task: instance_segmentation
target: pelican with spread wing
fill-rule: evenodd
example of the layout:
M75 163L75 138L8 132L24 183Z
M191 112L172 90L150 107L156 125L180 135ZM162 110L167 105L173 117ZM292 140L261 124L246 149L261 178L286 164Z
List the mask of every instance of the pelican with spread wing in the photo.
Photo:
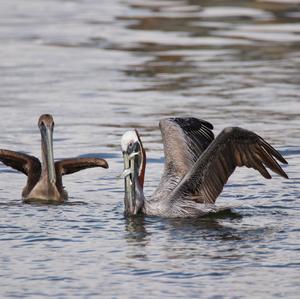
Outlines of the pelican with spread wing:
M135 215L141 212L147 215L154 215L168 217L197 217L218 210L215 202L227 181L237 166L245 166L259 171L261 175L267 179L272 179L267 168L285 178L289 178L275 159L286 165L287 163L283 156L262 138L253 132L237 127L227 127L214 139L213 126L209 122L194 118L170 118L162 120L159 124L163 140L165 159L164 171L158 187L152 196L146 198L143 191L146 162L146 155L138 131L128 131L122 136L121 145L124 160L125 194L124 202L126 215Z
M53 151L53 135L54 123L53 118L50 114L45 114L40 116L38 124L41 134L42 164L37 157L18 152L2 149L0 149L0 161L5 164L21 172L27 176L27 183L22 192L22 197L24 202L30 202L34 201L45 202L64 202L68 197L67 193L63 187L62 176L76 172L87 168L98 167L108 168L108 164L104 159L96 158L75 158L65 159L54 162Z

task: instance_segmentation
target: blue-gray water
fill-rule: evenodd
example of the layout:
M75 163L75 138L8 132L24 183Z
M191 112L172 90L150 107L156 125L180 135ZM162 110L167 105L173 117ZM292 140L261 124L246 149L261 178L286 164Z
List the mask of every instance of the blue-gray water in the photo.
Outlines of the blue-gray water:
M1 298L276 298L298 298L300 291L300 222L299 218L300 154L300 1L278 1L114 0L22 0L0 0L0 148L25 151L40 157L40 136L37 126L38 116L43 113L52 113L56 122L54 147L56 159L94 153L107 159L111 169L90 169L63 178L70 196L68 204L56 206L22 204L20 197L25 181L24 176L0 164L0 292ZM254 170L240 169L235 172L218 200L219 204L241 205L228 214L197 220L171 220L147 217L129 221L123 217L123 181L117 178L123 169L119 140L124 131L134 127L139 130L148 154L145 194L151 193L158 184L163 165L162 143L158 126L158 119L175 115L190 115L208 120L214 124L216 133L226 126L237 125L256 131L284 154L289 163L285 169L290 177L287 181L275 175L273 180L265 180Z

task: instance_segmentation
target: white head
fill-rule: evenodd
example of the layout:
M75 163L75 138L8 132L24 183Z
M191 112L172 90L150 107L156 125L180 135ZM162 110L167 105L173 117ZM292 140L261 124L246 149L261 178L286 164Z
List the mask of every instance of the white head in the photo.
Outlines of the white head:
M125 196L124 200L125 206L125 212L128 214L133 215L137 214L142 207L144 200L143 189L145 168L146 162L146 158L145 151L137 131L133 130L134 131L128 131L124 133L121 139L121 145L124 161L125 188Z
M121 144L122 152L128 151L127 150L127 148L131 145L139 141L139 138L136 131L134 130L130 131L128 131L124 133L121 139Z

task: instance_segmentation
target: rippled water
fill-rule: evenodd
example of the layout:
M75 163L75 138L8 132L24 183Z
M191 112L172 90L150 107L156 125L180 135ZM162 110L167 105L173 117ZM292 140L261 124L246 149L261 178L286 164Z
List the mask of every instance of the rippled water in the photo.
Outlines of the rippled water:
M56 206L22 204L20 196L25 176L0 165L0 220L1 234L0 295L4 298L160 298L298 298L300 270L299 254L300 116L300 17L299 0L277 1L117 0L50 0L4 1L0 2L0 147L40 155L40 137L37 127L37 119L41 113L53 113L55 120L55 157L60 158L94 153L109 160L110 170L90 169L63 178L70 195L68 204ZM238 125L256 131L282 152L290 164L285 168L291 180L284 180L275 175L273 180L267 181L253 170L240 169L233 175L218 202L224 204L242 204L231 213L195 220L171 220L147 217L128 220L123 217L123 181L117 178L123 168L119 145L120 136L129 128L138 128L148 152L148 166L146 176L146 194L152 193L158 183L163 165L162 143L158 126L159 119L175 115L192 115L213 122L216 132L229 125Z

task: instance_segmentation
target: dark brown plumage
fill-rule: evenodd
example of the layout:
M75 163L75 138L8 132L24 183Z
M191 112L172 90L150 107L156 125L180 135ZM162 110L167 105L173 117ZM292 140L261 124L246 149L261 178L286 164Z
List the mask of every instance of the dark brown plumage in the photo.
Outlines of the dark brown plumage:
M253 168L259 171L266 179L272 179L266 168L270 169L274 172L283 177L288 179L287 175L276 161L275 158L287 165L287 161L270 145L266 141L256 134L250 131L237 127L225 128L207 148L191 169L189 175L186 176L174 191L174 197L185 195L188 199L190 194L194 201L201 203L214 203L221 192L229 177L237 167L245 166L249 168Z

